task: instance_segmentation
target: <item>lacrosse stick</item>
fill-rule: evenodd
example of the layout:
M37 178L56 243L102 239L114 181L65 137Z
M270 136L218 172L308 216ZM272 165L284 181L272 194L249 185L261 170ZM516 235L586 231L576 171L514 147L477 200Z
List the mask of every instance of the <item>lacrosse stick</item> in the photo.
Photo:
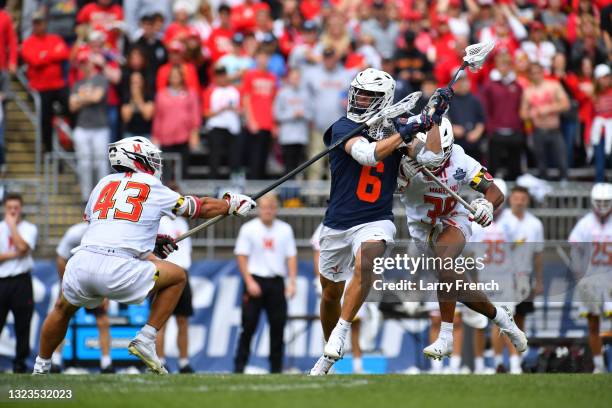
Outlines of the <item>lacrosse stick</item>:
M452 88L455 83L458 79L461 72L462 71L469 67L472 72L475 72L481 69L488 55L493 49L495 46L495 42L480 42L482 43L473 44L465 48L465 55L463 58L463 62L447 86L448 88ZM473 214L475 213L475 209L461 197L447 186L430 171L424 165L422 168L423 173L454 198ZM433 107L430 107L429 114L433 114Z
M328 154L333 150L361 132L368 127L375 125L386 119L391 119L411 111L414 107L421 96L421 92L415 92L408 95L398 102L381 110L345 136L327 148L271 184L262 190L253 195L252 199L256 200L271 191ZM212 225L213 225L228 215L219 215L193 228L177 238L175 242L179 242Z

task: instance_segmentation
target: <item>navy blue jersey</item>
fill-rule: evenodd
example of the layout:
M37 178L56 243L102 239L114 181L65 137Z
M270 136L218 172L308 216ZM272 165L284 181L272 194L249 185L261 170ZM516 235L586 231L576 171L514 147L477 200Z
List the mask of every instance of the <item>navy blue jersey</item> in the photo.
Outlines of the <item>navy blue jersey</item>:
M397 186L397 175L402 155L398 150L374 166L363 166L344 150L343 144L329 153L331 176L331 182L330 197L323 224L330 228L344 230L360 224L382 220L393 220L392 208L393 204L393 195ZM328 147L361 125L344 116L334 123L324 136L324 142ZM367 129L360 135L367 137Z

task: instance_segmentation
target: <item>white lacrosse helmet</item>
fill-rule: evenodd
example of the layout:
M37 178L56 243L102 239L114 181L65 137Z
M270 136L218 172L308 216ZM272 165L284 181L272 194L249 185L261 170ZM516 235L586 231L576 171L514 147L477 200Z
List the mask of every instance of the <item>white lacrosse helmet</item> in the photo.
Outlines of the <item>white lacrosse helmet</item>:
M605 217L611 212L612 208L612 184L608 183L596 183L593 187L591 191L591 204L594 212L600 217Z
M449 159L452 153L452 149L454 144L454 136L451 122L447 117L443 117L439 128L441 141L441 145L444 155L442 164L434 168L430 169L435 173L444 167ZM421 132L416 134L416 138L417 138L424 143L426 143L427 137L426 133Z
M145 137L141 137L135 136L122 139L114 143L109 144L108 155L111 167L118 172L125 172L130 171L150 174L161 179L162 167L161 150Z
M367 68L357 74L351 83L348 94L347 117L353 121L358 123L362 123L366 121L374 114L386 107L391 105L393 101L395 88L396 84L391 75L383 71L371 68Z

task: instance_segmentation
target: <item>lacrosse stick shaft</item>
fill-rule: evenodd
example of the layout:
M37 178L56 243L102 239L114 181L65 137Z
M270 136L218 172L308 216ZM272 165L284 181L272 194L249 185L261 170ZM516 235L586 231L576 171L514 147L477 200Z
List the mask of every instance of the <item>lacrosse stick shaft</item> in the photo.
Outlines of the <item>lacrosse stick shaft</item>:
M296 168L252 196L253 201L258 199L301 172L328 154L337 147L363 131L369 124L364 123L356 128L341 139L316 155ZM210 219L188 231L184 234L178 237L174 242L179 242L210 226L215 224L227 216L227 215L219 215Z
M475 209L471 205L458 194L451 189L431 172L430 170L423 166L422 171L427 177L432 179L438 186L442 188L458 202L462 204L470 213L475 214Z

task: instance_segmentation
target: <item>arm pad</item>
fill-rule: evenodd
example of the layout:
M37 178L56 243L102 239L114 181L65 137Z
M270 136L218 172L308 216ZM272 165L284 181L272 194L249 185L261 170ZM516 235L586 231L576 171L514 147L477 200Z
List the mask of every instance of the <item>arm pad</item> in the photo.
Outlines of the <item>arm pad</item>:
M493 183L493 178L486 168L482 167L475 177L470 181L470 187L476 191L480 192L484 194Z
M356 161L362 165L369 166L375 166L378 162L375 157L376 143L369 143L366 138L360 137L352 144L351 149L351 155Z
M429 168L434 168L438 167L442 165L444 161L444 154L442 150L437 153L427 150L423 142L419 141L419 145L415 146L416 156L416 161L421 164Z
M190 218L195 219L200 215L201 207L201 200L196 197L187 195L189 196L180 197L173 211L176 215Z

